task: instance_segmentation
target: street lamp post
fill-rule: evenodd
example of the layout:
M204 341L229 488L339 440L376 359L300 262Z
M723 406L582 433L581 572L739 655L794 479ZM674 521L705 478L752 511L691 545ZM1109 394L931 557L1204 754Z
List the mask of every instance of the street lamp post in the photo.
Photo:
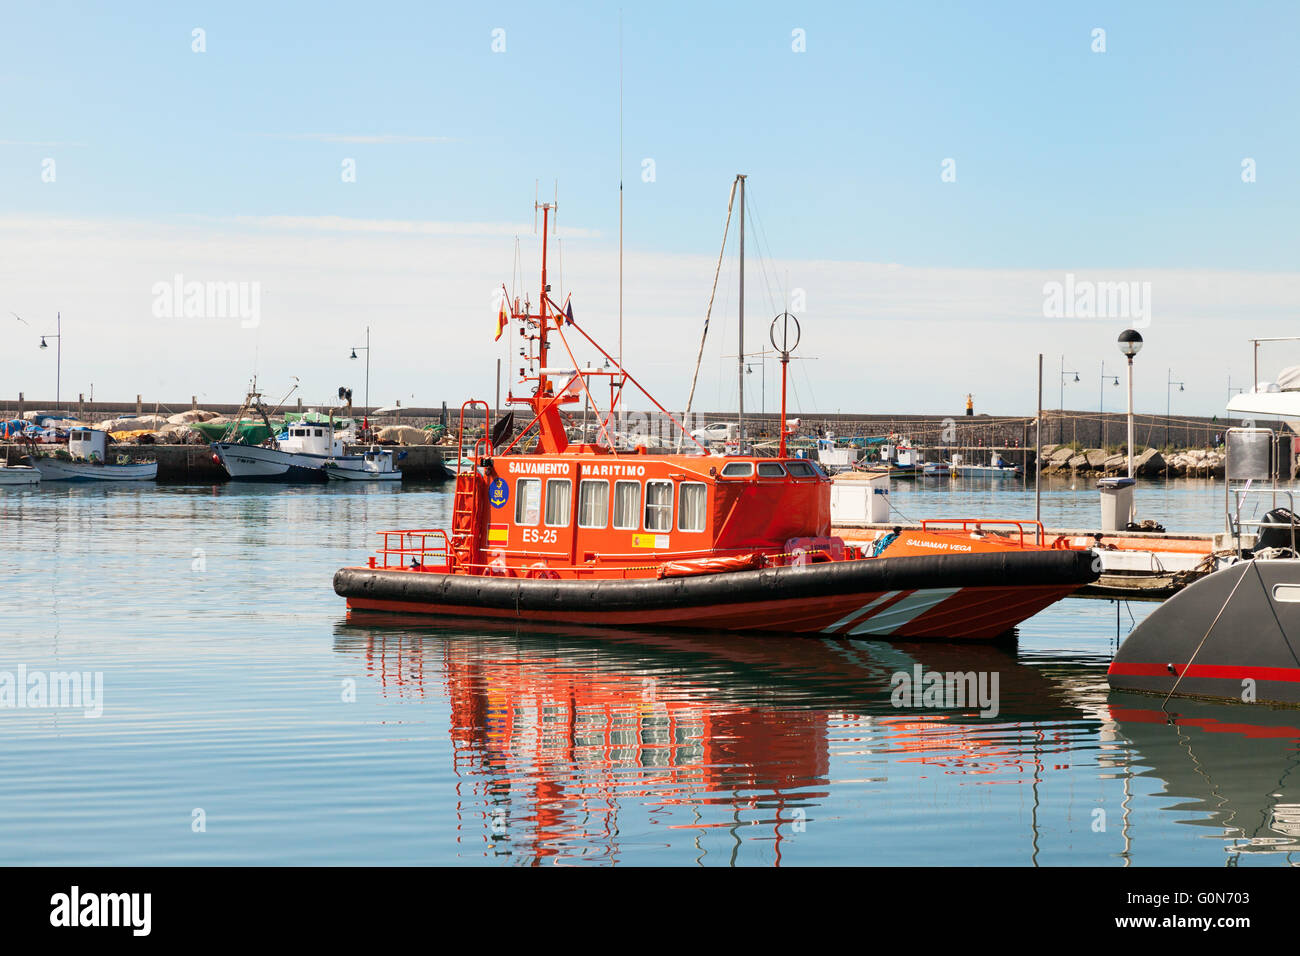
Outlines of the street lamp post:
M1073 381L1077 383L1080 379L1077 371L1067 371L1064 367L1064 355L1060 356L1060 400L1059 404L1060 416L1058 427L1058 443L1064 444L1063 434L1064 420L1064 406L1063 393L1067 375L1073 375Z
M367 432L369 428L368 421L368 411L370 407L369 398L370 343L370 330L368 326L366 328L366 346L353 346L352 349L350 359L354 360L358 359L357 350L360 349L366 352L365 391L365 414L363 414L363 429Z
M1180 392L1185 390L1185 382L1172 380L1172 369L1169 369L1167 375L1167 403L1166 426L1166 448L1170 443L1170 431L1171 399L1172 385L1178 384Z
M1106 447L1107 430L1104 409L1104 384L1110 380L1116 388L1119 384L1119 377L1115 375L1106 375L1105 370L1105 364L1104 359L1101 364L1101 376L1099 390L1100 444L1104 451Z
M44 349L48 347L46 340L48 337L57 339L56 355L56 407L61 408L61 313L56 313L56 333L52 335L42 335L39 348Z
M1133 461L1134 439L1133 371L1133 359L1143 346L1142 336L1136 330L1126 329L1118 336L1118 344L1127 361L1128 410L1127 408L1127 474L1130 479L1134 476Z

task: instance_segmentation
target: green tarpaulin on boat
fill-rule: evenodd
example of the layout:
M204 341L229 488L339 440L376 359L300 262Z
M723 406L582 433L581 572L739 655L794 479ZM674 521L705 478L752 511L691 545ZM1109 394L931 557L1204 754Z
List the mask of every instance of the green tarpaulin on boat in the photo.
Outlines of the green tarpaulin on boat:
M263 422L259 420L244 419L239 422L237 434L233 438L227 437L235 424L231 422L193 422L190 427L198 431L210 442L230 440L246 444L257 445L271 437L271 433Z

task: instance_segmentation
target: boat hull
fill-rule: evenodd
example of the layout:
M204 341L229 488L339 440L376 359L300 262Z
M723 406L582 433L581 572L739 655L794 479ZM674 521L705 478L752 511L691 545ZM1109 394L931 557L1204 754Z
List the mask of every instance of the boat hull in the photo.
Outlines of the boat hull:
M384 472L355 468L341 467L332 464L326 467L326 475L329 480L352 481L379 481L400 482L402 478L401 470Z
M1009 467L1005 468L988 466L963 466L954 466L952 474L961 477L1019 478L1022 473L1019 468Z
M1006 634L1024 620L1097 577L1091 552L1028 551L1020 552L873 559L659 579L552 580L453 574L422 570L343 568L335 574L334 587L352 609L472 618L505 618L562 623L815 634L830 636L991 640Z
M38 458L34 460L34 467L39 471L42 481L148 481L156 479L158 466L156 462L141 462L121 465L115 464L102 464L80 461L66 461L55 458Z
M21 465L11 465L0 468L0 486L9 486L30 485L39 483L41 479L41 472L34 467Z
M266 447L223 442L210 445L222 466L232 480L246 481L293 482L325 482L328 478L326 463L332 459L328 456L291 452ZM343 467L360 467L360 457L353 458L331 460L344 463Z
M1191 697L1300 704L1300 559L1243 561L1205 576L1174 595L1137 626L1120 647L1107 673L1112 688Z

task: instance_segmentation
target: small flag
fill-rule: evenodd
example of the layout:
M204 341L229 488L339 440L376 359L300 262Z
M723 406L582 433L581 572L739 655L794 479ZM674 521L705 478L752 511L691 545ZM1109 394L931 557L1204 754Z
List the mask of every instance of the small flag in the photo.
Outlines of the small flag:
M508 324L509 316L506 303L508 302L503 289L503 295L500 301L500 305L497 320L497 329L494 341L499 340Z
M567 324L572 325L574 320L573 312L570 299L566 298L566 304L564 313L566 317Z

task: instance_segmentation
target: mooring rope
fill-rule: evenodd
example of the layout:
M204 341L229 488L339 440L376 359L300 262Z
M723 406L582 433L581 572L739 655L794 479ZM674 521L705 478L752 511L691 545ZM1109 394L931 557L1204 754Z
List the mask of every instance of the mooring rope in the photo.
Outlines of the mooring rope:
M1237 590L1248 574L1244 569L1242 575L1233 587L1230 593L1187 663L1184 667L1182 673L1177 675L1177 679L1170 691L1162 702L1162 710L1176 691L1183 677L1190 669L1196 657L1234 596ZM1251 565L1259 576L1258 569L1252 560ZM1260 580L1263 585L1262 576Z

